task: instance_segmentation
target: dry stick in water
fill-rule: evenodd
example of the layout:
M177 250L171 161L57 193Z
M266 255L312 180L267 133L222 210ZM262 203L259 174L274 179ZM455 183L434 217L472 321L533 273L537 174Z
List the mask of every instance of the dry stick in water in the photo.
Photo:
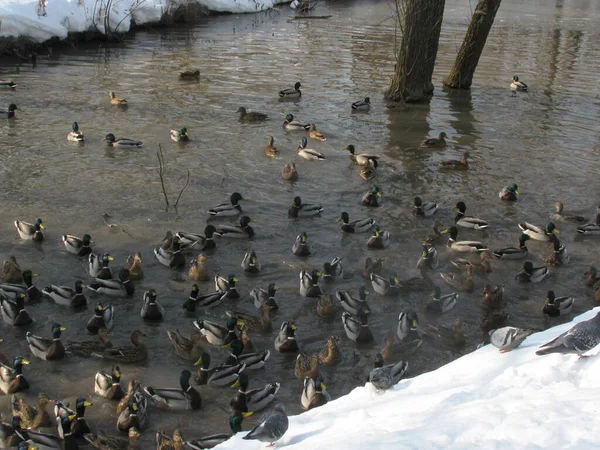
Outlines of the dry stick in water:
M169 203L164 181L163 172L164 174L164 156L163 154L161 145L159 143L159 151L157 152L157 156L159 163L159 175L161 183L163 193L166 205L165 211L168 212L169 207Z

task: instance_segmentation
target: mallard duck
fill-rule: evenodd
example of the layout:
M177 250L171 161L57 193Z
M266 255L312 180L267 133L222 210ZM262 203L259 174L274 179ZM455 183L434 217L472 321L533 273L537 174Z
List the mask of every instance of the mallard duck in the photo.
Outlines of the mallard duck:
M41 290L34 285L32 278L38 275L29 270L22 271L22 279L25 285L9 283L4 283L0 284L0 295L1 295L9 299L16 299L17 294L21 293L25 295L29 302L35 302L39 300L42 294Z
M471 293L474 289L474 282L472 276L472 270L469 266L465 271L463 275L452 273L440 273L440 275L445 281L456 289L466 292Z
M577 228L577 232L581 234L588 235L596 235L600 234L600 206L598 206L596 216L595 223L589 223L581 226Z
M557 202L551 206L555 207L555 211L551 215L551 219L557 221L562 220L577 223L584 223L588 220L584 217L576 215L569 215L563 214L564 205L561 202Z
M138 450L139 446L138 439L139 441L140 434L136 427L130 427L128 431L128 436L127 438L119 436L109 436L102 434L85 434L84 437L94 448L101 450Z
M395 274L391 273L388 279L374 273L372 273L370 278L373 288L376 293L383 296L395 296L399 294L400 289L399 280Z
M70 431L63 434L64 437L58 436L52 434L37 432L31 430L19 429L17 433L23 442L19 444L19 450L26 449L28 450L33 449L66 449L70 450L79 448L75 437ZM58 423L59 430L64 429L68 429L71 425L71 417L64 416Z
M508 201L516 201L518 198L519 193L517 184L512 183L507 186L503 187L501 191L499 193L499 197L501 200Z
M418 323L418 315L414 312L411 311L407 312L400 312L398 319L398 324L396 332L397 337L403 342L411 341L419 338Z
M515 277L515 279L521 282L529 282L536 283L541 281L548 275L549 271L547 267L540 267L534 268L531 262L527 261L524 265L519 273Z
M528 88L526 84L519 80L519 78L516 74L515 76L513 76L511 81L510 88L511 91L516 91L527 92Z
M283 128L290 131L300 130L305 131L309 129L310 128L310 124L301 122L294 119L294 117L292 114L288 114L284 117Z
M117 429L122 432L127 432L132 428L136 428L137 430L141 430L145 427L147 420L147 408L140 404L140 400L145 399L144 395L140 395L134 397L126 407L119 415L117 422Z
M145 410L147 407L147 399L144 395L142 388L139 382L135 379L131 379L128 384L127 392L123 398L119 401L116 410L117 414L119 415L126 410L128 406L133 402L137 402L140 407Z
M421 269L428 268L432 270L436 269L438 265L438 257L436 248L432 245L428 244L424 244L420 259L419 259L417 264L417 268Z
M213 225L207 225L204 230L204 236L198 234L183 232L177 232L175 236L179 239L180 243L180 248L188 248L198 246L202 246L200 250L203 251L212 250L216 248L216 245L214 241L213 236L216 232L216 227Z
M201 367L194 378L196 384L201 385L217 386L221 387L232 386L236 383L240 375L246 368L246 364L237 362L237 359L230 364L226 364L221 366L210 368L211 360L210 355L206 353L202 353L197 360L194 365Z
M183 127L178 130L176 129L171 129L170 132L170 136L173 141L178 142L185 142L189 141L189 133L186 127Z
M284 321L281 326L278 334L275 340L274 346L276 351L283 352L298 352L298 344L295 336L296 326L294 322Z
M376 176L376 169L374 163L370 163L368 166L362 167L361 168L359 172L359 176L363 179L367 181L370 180Z
M221 237L238 238L252 238L255 234L254 230L250 224L252 222L256 222L248 216L242 216L240 219L240 226L235 226L219 225L216 230L215 234Z
M278 305L274 297L276 292L280 288L274 283L270 283L267 290L260 288L255 288L250 292L250 296L253 300L255 308L261 309L264 304L268 305L272 311L278 309Z
M306 147L308 142L306 137L303 137L300 145L297 149L298 155L305 159L310 160L326 160L326 157L321 153L315 150Z
M29 364L29 361L21 356L18 356L14 358L12 367L0 363L0 393L6 395L11 394L29 389L29 384L22 373L22 366Z
M312 123L309 128L309 137L316 140L322 141L326 141L326 139L323 133L316 128L316 124Z
M91 357L95 353L102 353L106 349L112 347L112 343L109 341L108 334L108 330L105 328L99 328L97 332L98 340L94 340L78 342L69 342L67 349L68 352L83 357Z
M226 315L233 318L236 320L236 324L240 326L245 325L248 331L264 333L270 332L272 329L271 316L270 318L271 307L266 303L261 306L262 315L259 317L249 314L237 311L226 310Z
M552 246L553 246L553 251L547 259L546 257L545 263L550 266L558 265L561 264L565 265L569 263L570 257L567 251L566 246L560 244L560 240L554 234Z
M331 294L322 294L317 297L317 306L316 310L319 317L328 318L333 318L336 314L336 310Z
M173 388L156 388L149 386L142 388L151 401L158 407L163 409L178 410L197 410L201 408L202 401L200 395L194 387L190 386L189 381L192 373L188 370L182 370L180 377L180 383L181 389Z
M25 309L25 295L22 293L17 293L14 301L0 296L0 308L4 322L10 325L17 326L22 326L27 325L33 322L33 319Z
M19 85L11 81L0 81L0 88L5 88L14 89Z
M44 427L51 427L54 421L51 418L47 410L47 406L50 401L47 395L43 393L39 393L37 397L37 408L33 408L26 403L24 399L13 396L11 401L12 409L12 415L20 417L22 426L26 428L36 429Z
M439 163L439 168L442 169L467 170L468 170L469 166L468 159L470 156L469 152L464 152L460 160L446 160Z
M26 240L32 240L38 242L44 241L44 235L42 231L46 229L40 218L36 218L35 222L33 224L27 222L16 220L14 222L15 227L21 239Z
M436 211L438 207L437 203L433 202L427 202L423 203L422 199L417 196L411 205L413 209L412 210L412 214L416 216L420 216L427 217L433 215Z
M128 256L126 262L124 266L125 269L129 270L130 278L132 280L142 280L144 276L143 270L141 265L142 261L142 257L140 252L136 252L136 253Z
M377 185L373 185L369 191L362 196L361 202L363 206L375 207L379 207L379 199L382 195L381 191Z
M491 273L492 269L491 265L489 261L491 258L487 252L480 252L480 262L476 263L477 262L470 261L464 258L460 258L456 260L451 261L453 265L459 269L467 269L469 268L476 272L483 274Z
M480 252L488 250L487 246L478 241L456 241L458 235L458 231L456 227L451 227L441 232L443 234L449 233L450 235L448 241L447 246L453 250L461 252Z
M343 148L342 150L346 150L350 152L350 160L356 164L360 166L366 166L368 167L372 165L376 169L378 166L378 162L379 156L371 154L364 153L356 154L354 145L350 144Z
M498 285L494 286L490 285L486 285L482 293L483 298L481 302L481 306L490 310L502 309L504 302L503 298L504 294L504 285Z
M359 343L370 343L373 339L373 335L368 324L368 313L366 309L360 317L356 317L347 312L342 312L342 321L346 334L349 339Z
M165 249L161 247L154 247L154 253L158 261L163 265L172 269L178 269L184 267L186 262L185 257L183 253L182 246L182 241L178 236L174 236L172 244L171 249Z
M320 351L318 355L320 363L326 365L331 366L336 365L342 361L341 351L340 344L340 340L338 336L332 335L328 339L324 347Z
M306 377L304 380L304 386L301 398L301 404L304 410L308 410L324 405L332 399L326 390L326 386L320 378L314 379L310 377Z
M26 338L31 352L37 357L41 359L50 361L62 359L65 355L65 349L60 339L62 331L66 331L66 328L58 324L54 324L52 327L52 339L37 336L28 331L26 334Z
M592 266L591 265L585 273L583 274L587 277L585 277L585 284L587 287L591 287L595 285L596 283L600 281L600 277L597 277L597 272L598 274L596 267Z
M88 263L89 273L91 277L99 279L107 280L111 280L113 276L112 270L109 266L110 261L113 261L114 259L109 253L105 253L101 256L90 252L88 259Z
M71 288L66 286L61 286L53 285L46 287L42 290L43 294L51 298L56 304L64 306L75 307L73 308L84 306L88 303L82 289L86 287L81 280L75 281L75 288Z
M284 180L291 181L297 181L298 179L298 173L296 169L295 163L292 162L285 165L283 170L282 171L282 177Z
M185 337L177 330L167 330L168 337L173 346L175 353L185 360L193 361L197 361L200 355L204 354L201 343L201 334L194 331L189 338Z
M234 339L232 342L222 347L226 349L229 348L231 351L225 363L225 366L244 364L246 370L254 370L262 368L270 356L270 351L266 350L261 352L243 353L248 346L244 344L241 338L239 339ZM246 328L242 326L242 335ZM249 349L250 352L253 349Z
M37 448L35 447L28 448L27 444L21 445L21 443L23 440L20 434L21 430L21 418L17 415L13 415L12 419L10 423L4 422L0 422L0 444L5 448L14 448L18 445L22 447L17 450L34 450Z
M464 202L461 201L451 208L453 210L458 208L458 212L454 220L457 226L461 226L466 228L470 228L478 230L483 230L489 227L488 222L482 219L476 217L470 216L465 215L466 210L466 206Z
M531 238L524 233L519 236L519 247L509 247L496 250L493 251L492 254L495 258L500 259L525 259L528 255L528 249L524 243Z
M319 373L319 360L317 354L308 355L304 352L300 352L296 358L295 368L294 373L297 379L302 381L305 377L316 378Z
M377 354L375 358L377 360L376 365L381 365L381 367L376 367L369 373L369 382L372 383L375 388L380 391L388 389L399 382L405 374L408 368L408 363L404 361L400 361L394 364L383 365L383 358L381 354Z
M274 157L279 153L277 149L274 144L274 140L273 136L269 136L268 139L268 145L265 147L264 152L265 156Z
M350 221L348 213L344 211L337 220L338 222L342 221L341 230L348 233L360 233L369 231L376 224L375 220L371 218L367 218L355 220L351 222Z
M14 104L10 104L8 107L7 111L0 111L0 118L9 119L14 118L15 116L15 111L19 108Z
M143 147L143 142L141 141L128 138L121 138L117 139L114 134L108 133L103 140L105 140L109 146L121 148L139 148Z
M559 233L559 231L552 222L548 223L542 228L531 224L526 222L524 223L519 223L518 225L522 232L527 235L532 239L542 241L551 241L553 238L553 233Z
M179 79L183 81L199 81L200 79L200 71L198 70L193 71L189 70L181 72L180 71Z
M188 275L192 281L209 281L210 277L205 268L204 263L208 258L202 253L198 255L197 259L191 261L189 270L188 271Z
M159 302L157 298L157 293L154 288L149 290L145 292L143 296L143 300L140 315L142 319L152 321L161 321L164 315L164 308Z
M343 268L340 257L336 257L330 262L324 262L323 267L321 273L323 280L329 281L333 281L337 278L338 279L343 279Z
M142 342L142 338L147 336L139 330L135 330L131 333L130 340L133 345L129 345L117 347L106 348L100 353L93 353L92 356L99 357L103 359L117 362L121 364L134 364L146 361L148 356L148 351L146 345Z
M310 245L308 241L306 232L301 232L297 237L292 247L292 252L295 256L302 257L308 256L311 254L311 250Z
M94 314L88 321L86 326L88 331L92 333L96 334L100 328L105 328L108 330L112 329L114 316L114 306L111 305L103 306L101 302L97 302L96 306L94 310Z
M127 100L123 98L120 98L116 97L113 91L109 91L108 95L110 100L110 103L114 105L119 105L123 106L127 105Z
M23 280L22 270L16 260L16 256L10 256L9 259L3 262L2 275L2 283L18 283L20 284Z
M262 442L268 442L270 447L285 434L288 428L289 423L283 403L279 403L268 413L263 417L261 421L254 426L242 439L247 440L258 440Z
M118 365L114 365L109 373L102 372L100 371L96 373L95 378L94 391L99 395L110 400L120 400L126 395L120 384L121 378L121 372Z
M383 259L372 259L371 257L367 257L365 261L364 267L362 271L362 277L366 279L370 280L372 272L378 275L382 273L383 267Z
M431 295L432 299L426 306L426 310L430 312L437 313L444 313L449 311L456 305L459 295L458 293L452 293L441 295L441 290L437 285Z
M256 274L260 272L261 266L257 259L256 253L253 249L252 251L245 253L244 257L241 263L241 267L243 271L247 273Z
M82 142L86 139L85 138L83 134L79 129L77 122L73 122L72 126L72 130L67 136L67 140L71 142Z
M430 290L431 286L431 281L427 279L420 277L412 277L405 280L400 280L398 285L400 289L407 291L417 291Z
M553 317L564 315L568 315L572 311L573 305L575 301L574 297L570 296L564 296L556 298L554 291L550 290L547 294L545 301L544 306L542 310L543 314Z
M336 297L340 302L343 309L352 315L357 317L368 314L372 311L371 310L366 300L367 290L365 286L361 286L359 289L359 298L353 297L346 291L336 291Z
M489 332L490 343L497 348L498 348L501 353L505 353L518 348L525 339L527 337L535 332L537 330L529 329L522 329L514 327L502 327Z
M180 430L176 429L174 432L172 437L168 436L161 431L156 432L156 450L183 450L185 447L185 442L181 434Z
M373 229L373 234L367 241L367 247L371 249L384 249L388 247L389 243L390 235L388 231L384 230L380 230L378 226L374 224Z
M238 201L245 200L241 194L237 192L233 192L230 197L230 203L222 203L212 207L207 212L212 216L234 216L240 214L242 211L241 206Z
M429 138L423 141L421 145L422 147L435 148L442 148L446 146L446 142L445 137L446 139L447 135L445 132L440 132L437 138Z
M365 96L364 100L358 101L352 103L351 106L352 111L356 111L367 112L370 110L370 98Z
M239 120L243 122L261 122L267 119L267 115L263 113L257 112L248 112L245 107L239 107L236 112L240 114Z
M443 224L438 220L434 220L433 224L432 225L433 233L428 235L423 238L423 244L428 245L433 245L436 241L441 240L442 236L442 231L441 233L440 229L443 228Z
M67 432L77 438L81 438L84 434L92 432L91 431L85 419L85 409L93 404L81 396L76 401L75 411L69 408L67 403L66 405L60 402L56 402L54 412L58 423L63 425L58 427L59 436L63 439ZM69 425L68 427L63 426L65 423Z
M81 238L71 235L62 235L61 239L65 248L69 253L79 256L85 256L89 255L92 251L90 245L93 242L89 234L84 234Z
M235 329L236 325L240 325L235 318L229 316L226 322L226 327L210 321L198 319L193 322L194 326L197 328L210 344L217 346L222 346L227 344L237 338Z
M202 437L198 439L187 441L184 442L187 446L195 450L201 450L215 447L231 438L229 434L221 433ZM234 435L237 433L242 431L242 425L243 419L253 414L252 412L248 412L242 413L238 411L234 411L229 418L230 429Z
M266 384L265 387L248 390L248 385L249 381L246 373L241 373L234 387L239 387L239 391L231 398L230 405L232 411L238 411L242 413L249 412L257 412L267 407L270 403L274 401L276 395L280 387L280 383L276 382Z
M301 92L299 88L301 87L301 83L300 82L296 82L294 86L294 88L289 88L281 90L278 94L281 99L297 99L301 97Z
M323 207L319 204L304 204L299 196L296 196L293 200L292 204L288 211L288 218L311 217L319 214L323 211Z
M121 268L118 273L118 279L103 279L97 278L96 281L87 286L88 289L95 292L111 296L125 296L132 297L135 291L135 287L131 279L129 269Z
M229 274L228 278L223 277L217 274L215 277L215 289L221 292L226 293L226 297L230 299L236 299L240 297L238 292L236 286L239 280L237 278L234 274Z
M316 298L322 294L322 290L318 284L319 276L323 273L314 269L310 274L306 271L302 270L299 275L300 281L300 289L299 291L301 296L311 298Z

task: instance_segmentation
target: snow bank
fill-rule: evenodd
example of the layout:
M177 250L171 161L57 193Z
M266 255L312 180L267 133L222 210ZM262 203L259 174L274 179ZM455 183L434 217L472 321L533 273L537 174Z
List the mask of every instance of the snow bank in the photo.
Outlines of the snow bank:
M322 407L291 418L288 431L275 447L289 449L371 449L460 449L483 448L494 449L597 448L598 408L600 401L600 357L579 359L576 355L534 355L538 346L568 329L576 322L592 318L600 309L596 308L576 318L572 322L529 336L519 348L509 353L502 354L490 344L432 372L401 381L393 390L378 394L370 383ZM257 449L265 447L259 441L242 441L243 432L221 445L218 449Z
M202 7L215 12L249 13L264 10L284 1L278 0L32 0L0 0L0 37L27 37L37 42L42 42L54 37L65 39L69 33L96 31L101 33L129 31L133 17L135 24L156 23L166 14L173 11L182 4L196 3Z

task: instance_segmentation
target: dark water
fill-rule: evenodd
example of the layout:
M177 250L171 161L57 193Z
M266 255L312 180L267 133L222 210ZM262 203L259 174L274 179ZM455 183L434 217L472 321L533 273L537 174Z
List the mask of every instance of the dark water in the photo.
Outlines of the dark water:
M597 120L599 111L598 60L599 2L503 2L469 93L444 92L440 82L451 66L471 13L468 3L448 1L434 79L437 89L430 104L387 110L381 100L393 68L394 23L390 1L320 3L319 13L334 15L327 21L286 22L290 11L212 17L196 27L142 31L119 46L85 46L59 52L36 67L3 64L1 78L11 78L21 86L14 92L2 92L1 105L18 104L18 119L0 124L2 164L0 168L0 258L15 254L22 266L38 272L37 286L88 281L86 266L60 248L60 234L93 235L96 251L110 251L117 267L134 251L142 251L146 276L133 299L102 299L118 308L112 342L125 343L132 329L144 330L151 357L142 366L122 367L125 381L133 377L153 386L176 386L180 371L191 366L173 353L165 331L169 328L191 331L191 320L180 311L192 283L157 263L151 252L167 230L201 232L207 220L206 209L239 190L247 199L243 209L257 221L253 241L218 241L218 251L206 262L211 275L237 273L242 300L199 312L200 316L222 321L226 307L257 313L247 295L252 288L278 282L280 310L273 316L276 329L283 320L295 319L302 350L317 352L331 333L342 337L343 363L321 370L334 399L363 382L362 370L389 331L394 330L399 311L417 310L423 329L451 329L455 319L462 318L469 352L481 341L479 294L486 283L504 283L511 326L548 327L540 311L547 289L576 296L575 315L595 304L581 280L585 267L598 262L598 240L577 238L574 224L557 224L572 259L570 266L552 269L551 277L537 285L520 286L512 279L522 262L495 262L487 280L477 276L474 294L461 294L457 308L438 318L424 314L429 292L406 294L393 301L369 294L376 345L359 348L345 337L340 318L328 322L315 315L315 301L298 296L298 273L341 255L348 278L326 288L356 290L364 281L358 276L366 255L384 258L386 271L393 270L403 279L420 275L416 268L422 236L430 233L431 219L417 220L410 213L410 203L416 194L440 204L436 217L446 225L452 224L451 206L464 199L469 212L492 223L487 233L460 229L460 238L482 240L492 249L518 243L518 222L546 223L554 202L563 201L566 211L592 217L600 195ZM93 374L109 364L72 357L54 364L33 358L24 372L32 387L25 397L32 399L41 390L58 399L87 395L96 404L88 410L89 422L112 433L116 419L113 404L93 396ZM202 411L188 414L153 411L144 440L151 447L155 430L181 427L186 438L227 430L228 403L233 391L199 388L206 404ZM74 311L45 302L28 308L37 322L26 329L47 336L54 321L69 327L63 340L88 340L84 325L93 310ZM302 383L294 378L294 357L274 353L264 370L251 372L251 387L278 380L282 386L279 395L291 412L298 412ZM381 168L375 181L384 193L382 208L366 210L359 200L372 184L361 179L342 148L351 143L359 150L381 154ZM344 209L353 218L372 216L393 235L390 249L380 252L366 251L366 235L342 236L335 221ZM327 135L327 142L309 141L311 147L324 152L329 160L320 164L300 161L295 152L302 134L283 132L280 118L287 113L316 124ZM431 370L461 355L433 332L410 360L410 376ZM142 323L139 314L142 292L155 287L166 310L165 322L156 327ZM47 240L40 246L18 240L12 220L33 220L38 216L45 220ZM160 143L166 160L166 187L173 204L190 170L190 183L180 199L178 213L164 211L156 153ZM296 194L306 202L322 202L325 210L320 218L288 221L287 209ZM29 354L22 329L4 326L2 350L8 355ZM472 156L471 170L464 173L438 171L438 161L459 156L466 149ZM101 138L107 133L143 140L145 148L131 151L107 148ZM239 266L244 252L255 248L264 270L258 277L243 276ZM300 231L307 231L314 255L303 261L291 255L291 245ZM235 112L239 106L268 113L271 120L259 125L239 124ZM276 91L302 81L303 99L297 103L278 103ZM422 151L419 142L442 131L449 135L449 146L443 151ZM517 204L500 203L496 193L509 182L517 182L522 195ZM85 146L72 146L64 139L75 119L86 136ZM183 147L169 140L169 128L188 127L193 140ZM528 95L511 96L507 88L514 73L531 86ZM293 184L281 180L280 171L288 161L296 161L301 180ZM531 260L539 266L551 250L545 243L530 243ZM369 95L373 106L369 114L350 114L350 103ZM177 74L192 67L201 69L201 83L180 83ZM273 135L282 156L270 160L262 154L268 135ZM130 101L126 111L111 107L106 99L109 89ZM274 333L251 336L257 349L273 348ZM106 228L101 214L109 213L129 234ZM450 253L441 246L439 272L451 270ZM450 289L434 271L430 276L447 293ZM212 349L214 362L226 356ZM3 414L8 415L8 398L3 400ZM212 291L212 283L205 283L200 291Z

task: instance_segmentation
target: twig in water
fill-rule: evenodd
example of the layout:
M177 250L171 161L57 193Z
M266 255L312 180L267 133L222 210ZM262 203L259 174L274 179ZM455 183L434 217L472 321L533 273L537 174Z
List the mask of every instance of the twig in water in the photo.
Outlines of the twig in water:
M165 211L168 212L169 206L169 202L164 182L164 176L163 178L164 168L164 156L163 154L161 145L159 143L159 151L157 152L157 156L159 163L159 175L166 206Z
M177 209L178 203L184 191L188 185L189 183L190 177L190 173L188 168L187 173L187 177L185 185L184 185L179 194L174 205L175 210L177 211Z

